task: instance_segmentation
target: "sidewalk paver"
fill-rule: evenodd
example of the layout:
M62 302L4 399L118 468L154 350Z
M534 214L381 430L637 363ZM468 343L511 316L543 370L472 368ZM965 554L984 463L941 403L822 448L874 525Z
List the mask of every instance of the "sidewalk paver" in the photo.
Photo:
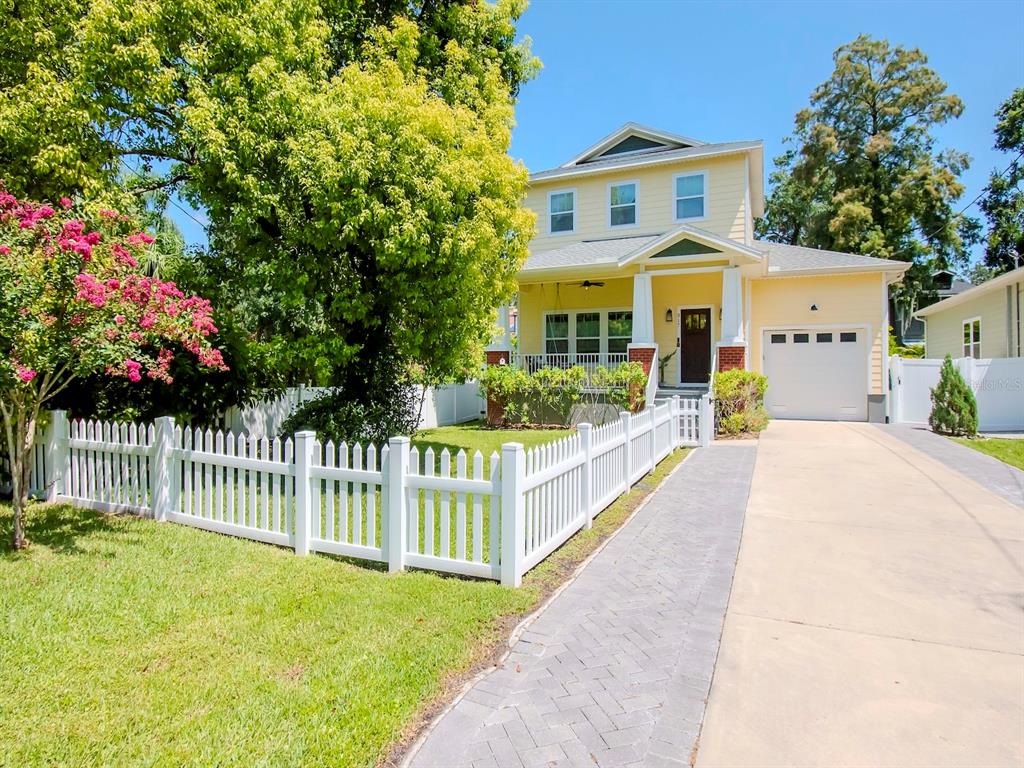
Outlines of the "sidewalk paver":
M1024 472L997 459L966 447L934 433L928 428L900 424L896 425L876 425L881 429L895 436L949 468L969 477L981 485L1020 507L1024 508ZM1004 437L994 433L991 437Z
M696 761L697 768L796 766L888 766L894 768L976 766L1018 768L1024 761L1024 511L978 482L895 437L893 433L867 424L773 422L760 440L735 578Z
M725 443L698 450L671 476L646 505L522 634L501 668L481 679L436 725L408 762L413 768L610 768L614 766L688 766L704 713L732 579L754 461L755 446Z

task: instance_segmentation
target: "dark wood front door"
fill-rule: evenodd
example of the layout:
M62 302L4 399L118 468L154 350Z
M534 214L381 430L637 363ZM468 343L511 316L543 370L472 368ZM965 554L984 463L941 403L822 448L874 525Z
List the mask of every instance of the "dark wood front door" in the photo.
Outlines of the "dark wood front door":
M681 383L705 383L709 381L711 354L711 314L708 308L700 309L683 309L680 314L681 322L680 338L681 370Z

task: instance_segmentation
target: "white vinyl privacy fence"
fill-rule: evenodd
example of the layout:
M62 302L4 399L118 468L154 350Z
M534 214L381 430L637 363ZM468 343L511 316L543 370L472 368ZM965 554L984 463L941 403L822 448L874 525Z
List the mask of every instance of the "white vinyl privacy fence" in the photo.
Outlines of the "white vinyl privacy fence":
M983 359L961 358L953 361L974 392L978 405L979 431L1007 431L1024 430L1024 358L1007 358ZM892 422L922 425L927 424L931 409L930 392L938 383L942 359L916 359L893 356L890 361L890 373L892 394L891 417Z
M223 414L223 425L226 430L258 436L273 436L280 433L284 423L301 404L312 400L331 389L322 387L299 386L287 389L278 396L242 407L232 406ZM486 413L486 402L480 393L479 384L475 379L464 383L449 384L421 389L421 402L419 429L458 424L481 418Z
M519 443L508 443L490 457L413 448L408 437L393 437L384 446L322 443L309 431L285 440L183 428L167 416L147 425L68 420L64 412L54 412L37 452L33 480L48 498L111 512L129 512L221 533L294 548L298 555L313 551L386 562L392 572L413 566L519 584L523 575L599 514L677 447L710 441L711 404L706 396L700 400L674 399L599 427L583 424L567 438L527 450Z

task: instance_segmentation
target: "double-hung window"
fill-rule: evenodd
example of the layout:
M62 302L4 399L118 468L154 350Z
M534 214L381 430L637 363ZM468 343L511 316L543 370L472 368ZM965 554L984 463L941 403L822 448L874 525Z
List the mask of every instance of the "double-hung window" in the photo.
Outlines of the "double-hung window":
M674 211L675 221L704 218L706 214L706 173L681 174L674 177Z
M977 359L981 359L981 322L980 318L974 318L963 321L963 356Z
M607 350L609 354L625 353L632 338L632 311L610 311L608 315L608 335Z
M551 234L564 233L571 233L575 231L575 189L557 192L551 192L548 197L549 207L549 230Z
M569 335L569 313L553 313L545 316L545 353L550 354L566 354L570 351L569 346L570 342Z
M575 311L559 311L546 313L544 321L544 350L548 356L561 355L574 355L587 356L580 361L606 364L605 355L624 354L632 338L632 312L628 310L579 310Z
M637 182L631 182L609 184L609 227L621 227L632 226L637 223Z

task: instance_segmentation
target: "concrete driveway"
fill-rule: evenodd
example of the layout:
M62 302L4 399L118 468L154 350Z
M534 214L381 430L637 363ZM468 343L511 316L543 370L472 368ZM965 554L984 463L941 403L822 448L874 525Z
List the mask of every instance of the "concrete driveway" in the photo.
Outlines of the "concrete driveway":
M737 568L696 760L698 768L717 766L1022 766L1024 753L1024 511L889 434L870 425L775 421L760 441Z

